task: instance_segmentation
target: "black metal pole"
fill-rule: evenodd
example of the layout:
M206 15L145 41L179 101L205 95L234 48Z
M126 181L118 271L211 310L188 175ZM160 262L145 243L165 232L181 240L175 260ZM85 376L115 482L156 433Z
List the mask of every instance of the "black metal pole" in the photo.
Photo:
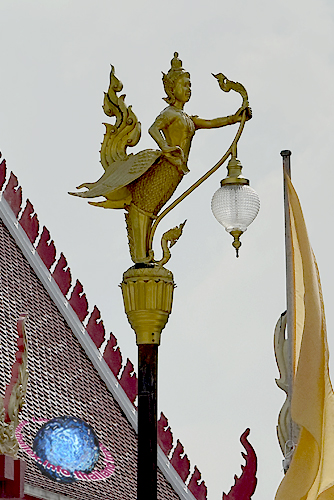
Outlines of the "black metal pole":
M157 380L158 358L158 344L142 344L138 346L138 447L137 470L137 500L157 500Z

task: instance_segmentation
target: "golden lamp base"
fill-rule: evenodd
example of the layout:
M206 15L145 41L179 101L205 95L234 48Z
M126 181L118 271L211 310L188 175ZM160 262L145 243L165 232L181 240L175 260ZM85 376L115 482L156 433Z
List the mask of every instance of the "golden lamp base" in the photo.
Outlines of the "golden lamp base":
M160 345L161 332L167 323L172 307L174 284L172 273L163 267L157 266L136 268L132 267L123 274L123 279L121 286L125 310L130 324L136 334L136 341L137 345L146 344L155 344Z

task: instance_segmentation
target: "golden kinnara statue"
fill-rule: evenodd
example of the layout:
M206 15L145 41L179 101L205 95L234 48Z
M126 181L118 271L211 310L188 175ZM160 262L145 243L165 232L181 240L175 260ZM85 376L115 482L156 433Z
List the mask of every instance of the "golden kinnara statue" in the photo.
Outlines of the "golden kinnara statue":
M159 146L158 150L148 149L135 154L127 155L126 148L137 144L140 138L140 124L130 106L126 106L124 102L125 95L117 96L124 86L116 77L112 66L111 70L109 90L105 95L103 108L106 115L116 118L114 125L106 124L106 131L101 150L101 162L105 171L99 180L93 183L83 183L76 189L87 188L84 192L69 193L83 198L105 197L104 201L89 203L104 208L125 209L128 236L131 258L135 264L155 262L149 242L149 236L154 219L172 195L185 174L189 172L187 164L192 138L198 129L216 128L240 122L245 111L245 104L234 115L207 120L194 116L189 116L182 110L191 97L191 89L190 74L184 69L176 51L168 73L163 75L163 85L167 95L164 99L168 105L160 114L150 128L149 133ZM182 225L178 228L174 228L169 239L173 244L182 232ZM217 78L222 89L222 84L226 79L221 73ZM251 109L246 108L246 119L251 118ZM165 263L168 257L160 261Z

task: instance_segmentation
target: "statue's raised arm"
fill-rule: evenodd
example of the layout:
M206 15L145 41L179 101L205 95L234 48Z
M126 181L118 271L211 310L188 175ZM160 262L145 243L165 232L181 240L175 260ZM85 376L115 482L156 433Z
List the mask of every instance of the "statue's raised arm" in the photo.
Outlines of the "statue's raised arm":
M252 116L246 100L235 115L208 120L193 116L188 116L184 111L184 106L191 96L190 74L184 69L176 51L168 73L163 75L163 85L167 95L164 99L168 105L160 114L149 129L149 133L158 145L159 150L145 150L135 154L126 155L126 148L137 144L140 137L140 124L130 106L125 106L124 95L117 97L123 86L115 76L113 66L111 72L109 89L105 96L103 109L108 116L115 116L115 125L106 124L106 131L101 150L101 162L105 172L97 182L80 184L77 189L86 188L84 192L69 193L78 196L89 198L104 196L105 200L89 204L105 208L125 208L128 237L131 257L134 263L139 264L154 262L153 253L150 248L149 236L153 222L162 208L171 197L184 176L189 170L187 165L192 139L197 129L221 127L240 122L246 108L247 120ZM224 86L229 82L222 74ZM219 74L216 76L221 87Z

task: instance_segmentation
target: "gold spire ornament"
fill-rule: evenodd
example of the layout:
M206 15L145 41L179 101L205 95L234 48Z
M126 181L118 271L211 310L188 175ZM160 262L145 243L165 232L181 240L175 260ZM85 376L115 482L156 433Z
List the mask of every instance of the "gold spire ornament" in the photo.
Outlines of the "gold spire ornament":
M77 189L87 188L85 192L71 192L70 194L86 198L104 197L104 201L88 202L99 207L125 210L127 230L131 258L135 264L144 264L155 263L152 247L152 240L155 229L154 222L159 216L159 212L171 197L183 178L189 171L187 163L192 139L197 130L222 127L246 120L251 117L250 107L244 105L233 115L209 120L187 115L183 110L191 95L190 74L183 68L177 52L175 52L168 72L163 74L163 85L167 96L163 99L169 104L160 114L148 130L160 149L149 149L128 155L126 149L137 144L141 134L140 123L130 107L125 106L125 95L117 96L124 86L115 75L113 65L111 68L109 89L104 98L103 110L108 117L115 117L115 124L105 124L106 130L101 149L101 163L104 169L103 175L96 182L80 184ZM229 81L224 77L225 86Z

